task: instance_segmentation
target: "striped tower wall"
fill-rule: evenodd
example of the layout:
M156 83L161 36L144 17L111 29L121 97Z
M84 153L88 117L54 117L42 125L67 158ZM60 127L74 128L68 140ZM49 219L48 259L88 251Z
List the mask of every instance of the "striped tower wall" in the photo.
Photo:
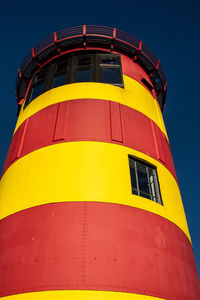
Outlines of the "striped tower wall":
M147 74L133 59L121 53L124 88L108 84L89 82L67 84L50 90L42 94L29 104L25 109L21 109L2 174L0 185L0 297L12 300L46 299L101 300L114 299L137 300L144 299L199 300L199 281L190 238L170 148L160 108L154 89L151 93L141 80L143 78L151 82ZM129 155L155 166L157 171L163 205L142 197L132 194L129 164Z

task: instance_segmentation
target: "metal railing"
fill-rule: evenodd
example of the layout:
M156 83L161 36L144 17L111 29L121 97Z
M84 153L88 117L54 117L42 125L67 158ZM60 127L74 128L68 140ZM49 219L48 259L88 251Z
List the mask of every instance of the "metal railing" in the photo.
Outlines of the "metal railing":
M140 53L152 67L154 73L156 72L162 83L163 89L166 89L166 80L164 72L160 63L156 56L152 52L150 49L139 40L129 34L117 29L103 26L91 25L85 25L81 26L78 26L56 32L50 35L46 38L41 41L32 48L24 59L20 67L18 76L22 77L27 67L31 64L32 60L36 59L43 52L48 51L48 48L56 44L59 45L62 41L62 45L66 40L66 45L70 39L81 39L85 40L87 46L87 37L90 38L103 38L110 41L110 42L115 48L115 42L117 47L117 42L122 43L124 48L128 47L129 51L133 50L133 53ZM18 92L18 86L17 89Z

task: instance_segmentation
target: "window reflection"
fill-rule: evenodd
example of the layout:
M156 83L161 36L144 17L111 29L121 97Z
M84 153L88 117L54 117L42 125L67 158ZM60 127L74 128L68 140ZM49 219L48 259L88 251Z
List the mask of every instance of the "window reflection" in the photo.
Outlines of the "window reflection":
M106 68L102 68L102 78L101 82L106 83L115 84L119 82L119 70L117 69Z
M30 101L31 101L43 93L44 84L43 80L42 82L36 85L32 88L31 96L30 97Z
M56 74L54 77L53 85L52 88L53 88L64 85L65 83L66 85L66 73L62 73L60 74Z
M91 70L89 68L87 69L81 69L77 70L76 75L76 82L88 82L92 81L90 79Z

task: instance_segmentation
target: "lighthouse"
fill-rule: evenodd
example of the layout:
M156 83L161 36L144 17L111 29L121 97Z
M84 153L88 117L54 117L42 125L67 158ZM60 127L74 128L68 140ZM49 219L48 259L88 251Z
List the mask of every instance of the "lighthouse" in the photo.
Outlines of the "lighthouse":
M191 242L167 134L162 115L165 106L167 82L160 62L143 42L124 32L116 29L102 26L83 25L53 33L31 49L18 70L16 89L18 119L1 177L0 186L0 297L9 300L55 299L62 300L151 300L157 299L178 300L198 300L200 296L200 285Z

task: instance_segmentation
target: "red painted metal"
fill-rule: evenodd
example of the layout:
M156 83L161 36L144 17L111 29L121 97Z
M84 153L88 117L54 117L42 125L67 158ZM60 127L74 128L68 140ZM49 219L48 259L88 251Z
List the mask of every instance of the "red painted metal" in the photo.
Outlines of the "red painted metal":
M111 135L111 140L113 141L122 143L123 141L122 127L121 112L120 106L122 106L119 103L110 101L109 103L110 105L110 117Z
M128 76L137 81L142 85L151 93L153 97L157 100L156 93L154 87L151 92L149 90L145 84L142 81L143 77L151 86L152 84L152 83L149 78L149 77L142 67L138 66L132 59L127 56L123 55L121 55L121 59L123 74Z
M31 48L32 55L32 59L33 58L37 57L35 56L35 52L34 48Z
M83 25L83 36L87 35L86 34L86 25Z
M54 34L54 42L57 43L58 41L57 37L57 33L55 31Z
M23 104L24 100L25 99L21 99L18 104L19 105L21 106Z
M153 135L154 135L155 140L156 148L158 152L158 158L161 162L166 163L166 154L167 154L165 149L166 147L166 143L164 142L165 140L165 136L160 130L156 124L152 122Z
M156 65L156 69L158 70L159 69L160 61L159 59Z
M24 138L23 138L25 134L27 126L28 118L21 126L19 134L14 135L12 138L11 143L9 149L10 149L8 154L7 157L10 162L11 165L16 159L20 158L21 154L22 145Z
M67 104L64 102L60 102L57 107L57 111L55 127L54 131L53 142L65 140L65 138L67 135L67 125L69 124L68 115L68 111L69 105L65 105Z
M138 50L141 51L142 47L142 43L143 45L142 41L140 41Z
M20 69L18 69L19 78L23 77L22 76Z
M185 234L173 223L155 214L137 208L115 204L92 202L67 202L43 205L18 212L0 221L0 252L1 256L0 273L0 297L21 293L51 290L94 290L115 291L141 294L173 300L199 300L199 281L191 244Z
M26 127L25 122L20 126L13 137L5 164L3 172L17 159L37 149L51 145L56 142L85 141L98 141L112 143L116 143L142 152L161 162L173 175L177 181L177 179L169 144L165 136L154 122L142 113L124 105L110 101L95 99L77 99L54 104L43 109L30 117ZM22 140L22 136L24 136L23 143L19 150L19 145Z
M113 39L116 39L116 28L113 28Z

